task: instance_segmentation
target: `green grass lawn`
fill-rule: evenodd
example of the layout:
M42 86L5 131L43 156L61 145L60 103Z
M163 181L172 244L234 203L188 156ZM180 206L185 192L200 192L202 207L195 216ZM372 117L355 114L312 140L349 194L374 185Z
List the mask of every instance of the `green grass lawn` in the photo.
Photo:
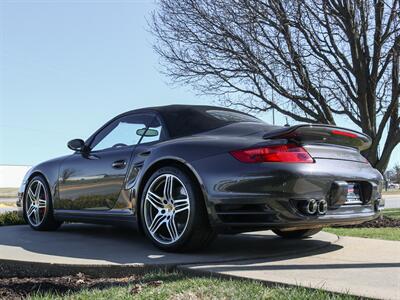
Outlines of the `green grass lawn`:
M382 212L383 215L390 218L395 219L400 219L400 209L396 208L397 209L384 209Z
M298 287L284 287L280 286L268 287L261 283L247 280L237 280L195 277L189 277L180 273L151 273L143 276L140 283L129 283L124 286L109 287L104 289L85 289L75 292L69 292L62 295L58 295L54 293L39 293L31 294L30 299L104 299L108 300L113 299L174 299L178 300L195 299L280 299L284 300L307 299L357 299L348 295L339 295L319 290L315 290Z
M26 224L26 223L22 216L19 216L17 212L13 211L14 212L8 212L0 214L0 226L15 225L19 225Z
M339 236L348 236L379 239L387 240L400 241L400 228L387 227L383 228L334 228L328 227L330 228L324 228L324 231L329 232L335 234Z
M400 228L393 227L373 228L336 228L329 227L324 229L324 231L329 232L335 234L339 236L349 236L358 237L379 239L388 240L400 241ZM383 216L393 219L400 219L400 209L386 209L381 212Z

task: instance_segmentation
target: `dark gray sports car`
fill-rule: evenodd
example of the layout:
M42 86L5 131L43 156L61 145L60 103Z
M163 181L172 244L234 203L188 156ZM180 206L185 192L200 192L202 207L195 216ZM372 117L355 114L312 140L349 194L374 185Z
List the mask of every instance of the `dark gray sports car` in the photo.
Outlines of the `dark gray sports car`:
M383 202L381 198L382 175L359 153L372 143L368 136L351 130L325 125L272 126L248 114L220 107L173 105L169 106L139 109L122 114L108 122L85 141L76 139L69 142L68 147L73 150L73 154L44 162L34 167L26 174L19 192L19 202L26 220L34 230L55 230L65 221L113 224L134 224L159 248L171 251L185 251L207 245L219 233L236 233L248 231L271 229L278 235L285 238L303 238L317 233L324 226L336 224L356 224L375 218Z

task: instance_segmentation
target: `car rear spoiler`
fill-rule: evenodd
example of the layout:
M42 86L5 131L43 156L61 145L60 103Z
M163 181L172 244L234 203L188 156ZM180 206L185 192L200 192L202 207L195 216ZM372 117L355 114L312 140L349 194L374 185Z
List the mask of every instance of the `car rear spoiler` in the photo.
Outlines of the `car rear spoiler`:
M346 146L356 148L362 151L368 149L371 145L372 141L370 137L362 133L347 129L330 125L320 124L302 124L293 126L285 127L273 130L267 133L263 137L264 139L287 138L304 144L309 142L316 143L322 143Z

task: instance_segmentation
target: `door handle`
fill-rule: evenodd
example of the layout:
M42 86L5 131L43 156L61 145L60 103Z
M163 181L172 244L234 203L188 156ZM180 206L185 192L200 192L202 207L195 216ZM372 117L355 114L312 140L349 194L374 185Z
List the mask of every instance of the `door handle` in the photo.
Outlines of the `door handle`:
M112 163L112 167L116 169L121 169L125 168L126 164L126 161L124 160L118 160Z

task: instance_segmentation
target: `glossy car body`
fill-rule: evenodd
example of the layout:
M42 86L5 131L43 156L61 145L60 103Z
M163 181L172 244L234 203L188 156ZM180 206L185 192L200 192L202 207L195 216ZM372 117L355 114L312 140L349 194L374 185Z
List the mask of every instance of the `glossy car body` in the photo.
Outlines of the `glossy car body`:
M367 163L360 154L358 148L345 145L335 145L319 141L300 143L313 159L313 163L280 163L276 162L242 163L230 153L236 150L292 143L290 132L297 132L299 127L283 127L270 125L255 119L228 123L222 126L205 124L191 133L189 128L196 120L196 112L206 113L210 111L237 112L217 107L172 105L163 107L141 109L121 114L107 123L90 137L85 143L90 150L85 152L77 151L73 154L43 162L32 168L26 175L19 191L20 207L29 180L37 175L43 175L51 191L55 219L60 220L112 224L132 224L140 226L139 206L145 183L156 170L164 166L175 165L189 173L200 187L211 226L218 232L231 233L274 228L286 230L321 227L334 224L356 224L375 218L383 202L381 198L381 174ZM162 128L159 140L135 145L93 151L91 145L112 123L127 117L136 117L149 120L157 119L157 128ZM300 208L309 199L326 200L329 208L325 213L308 215ZM359 183L364 190L363 203L347 203L348 183ZM180 118L186 117L186 123L181 124ZM169 130L175 126L173 136Z

